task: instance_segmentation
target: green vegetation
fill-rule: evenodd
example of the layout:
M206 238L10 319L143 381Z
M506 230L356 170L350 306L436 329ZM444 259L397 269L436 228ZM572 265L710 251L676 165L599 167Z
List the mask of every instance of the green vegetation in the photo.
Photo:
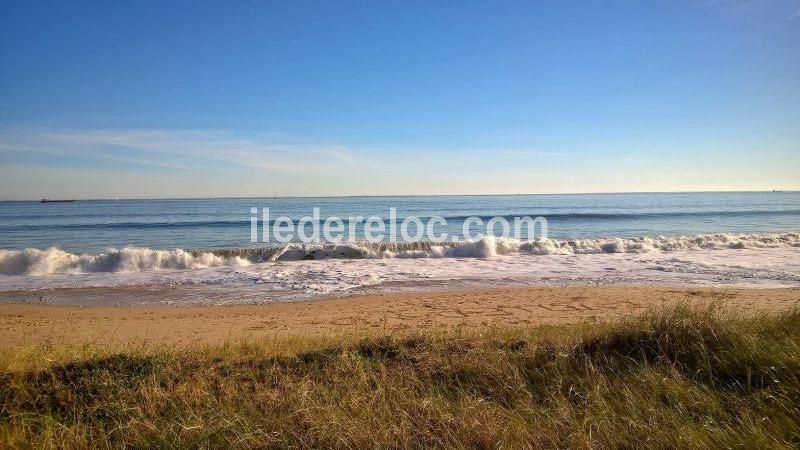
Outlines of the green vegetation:
M0 447L143 448L180 447L447 448L598 448L621 447L694 448L788 448L800 445L800 313L752 317L680 307L609 325L492 330L480 334L454 333L237 342L213 347L181 349L150 348L34 348L5 351L0 357Z

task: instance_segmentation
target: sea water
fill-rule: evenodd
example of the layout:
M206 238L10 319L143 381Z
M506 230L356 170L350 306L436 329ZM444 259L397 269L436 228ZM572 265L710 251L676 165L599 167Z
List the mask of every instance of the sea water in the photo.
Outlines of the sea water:
M478 284L566 284L584 282L651 284L688 283L715 285L800 286L800 192L729 192L723 193L648 193L556 195L198 199L137 200L89 200L70 203L0 202L0 290L85 286L182 284L224 287L233 291L260 291L269 299L337 294L355 289ZM548 224L548 238L533 241L487 237L477 242L443 245L425 243L387 245L365 242L361 224L354 227L355 241L337 246L251 242L252 208L269 208L271 217L285 216L296 221L319 207L321 219L378 216L388 221L390 208L396 208L398 220L411 216L424 220L437 215L447 220L446 231L457 235L468 217L488 218L545 217Z

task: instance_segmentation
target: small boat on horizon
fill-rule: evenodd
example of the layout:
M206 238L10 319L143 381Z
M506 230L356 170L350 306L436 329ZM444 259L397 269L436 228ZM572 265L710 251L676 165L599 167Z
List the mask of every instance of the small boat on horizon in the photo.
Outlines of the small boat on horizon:
M64 203L75 202L75 200L73 199L50 199L45 198L41 199L40 203Z

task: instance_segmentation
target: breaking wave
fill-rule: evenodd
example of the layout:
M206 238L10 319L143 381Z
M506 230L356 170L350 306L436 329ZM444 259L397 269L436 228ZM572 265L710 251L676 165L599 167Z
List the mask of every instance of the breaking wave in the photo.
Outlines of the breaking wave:
M45 250L29 249L18 251L0 250L0 274L9 275L44 275L58 273L112 272L132 272L163 269L192 269L226 265L248 265L248 261L236 257L228 258L216 255L210 252L189 252L181 249L169 250L157 250L146 248L127 247L120 250L111 250L106 253L76 255L53 247Z
M169 269L178 270L225 266L237 267L266 262L335 259L395 258L441 258L450 257L471 258L487 258L499 255L525 254L532 255L560 255L663 252L697 250L800 247L800 233L760 234L728 234L723 233L684 237L643 237L563 240L551 239L540 239L533 241L522 241L489 236L475 242L447 243L418 242L414 243L376 243L364 242L333 244L287 244L283 246L213 250L165 250L131 247L94 254L73 254L54 247L48 249L0 250L0 275L44 275L60 273L119 272L134 272Z

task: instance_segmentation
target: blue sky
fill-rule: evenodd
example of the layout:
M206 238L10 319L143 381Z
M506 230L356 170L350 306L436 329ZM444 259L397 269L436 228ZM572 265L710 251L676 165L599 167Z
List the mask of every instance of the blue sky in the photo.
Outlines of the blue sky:
M149 2L1 2L0 19L0 198L74 197L79 198L304 195L466 194L707 190L800 189L800 0L424 2Z

